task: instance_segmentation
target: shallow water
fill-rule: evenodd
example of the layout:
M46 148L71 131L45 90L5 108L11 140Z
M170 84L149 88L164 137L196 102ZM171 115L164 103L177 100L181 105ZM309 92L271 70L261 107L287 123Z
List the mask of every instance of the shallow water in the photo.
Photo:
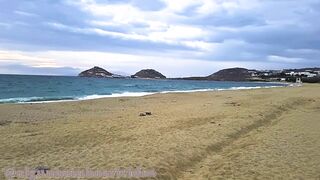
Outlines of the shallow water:
M284 84L274 83L246 82L226 82L208 81L172 80L122 79L98 78L85 78L65 76L41 76L19 75L0 75L0 103L12 103L35 102L45 102L69 100L77 100L94 99L104 97L138 96L141 96L156 93L179 92L205 91L214 90L233 90L240 89L261 88L266 87L285 86Z

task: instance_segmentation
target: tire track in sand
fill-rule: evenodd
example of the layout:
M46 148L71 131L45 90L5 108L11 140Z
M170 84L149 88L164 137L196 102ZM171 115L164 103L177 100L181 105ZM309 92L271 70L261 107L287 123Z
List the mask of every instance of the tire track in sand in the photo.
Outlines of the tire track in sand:
M308 103L312 102L312 99L304 98L292 98L288 99L281 104L276 106L271 110L263 113L263 117L260 118L249 125L241 128L240 130L235 132L228 135L226 140L207 146L205 155L195 161L191 156L190 160L193 162L186 162L183 164L179 164L180 172L175 174L178 174L177 179L194 179L198 175L203 174L201 171L209 172L209 168L217 169L221 167L221 163L217 162L214 163L213 167L209 167L211 159L223 159L222 153L226 148L231 146L237 141L249 134L251 132L257 129L276 124L279 119L283 114L296 109L301 106L305 105ZM246 146L251 145L247 144Z

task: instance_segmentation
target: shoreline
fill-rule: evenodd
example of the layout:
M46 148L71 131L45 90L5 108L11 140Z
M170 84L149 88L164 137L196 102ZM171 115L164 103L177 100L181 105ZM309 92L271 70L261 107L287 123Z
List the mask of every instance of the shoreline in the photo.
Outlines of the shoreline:
M268 82L271 84L279 84L284 86L261 86L247 87L243 86L237 87L224 88L206 89L184 90L161 91L159 92L127 92L119 93L108 95L100 95L94 94L90 95L86 95L82 97L67 97L66 99L52 100L37 101L37 100L32 101L32 99L42 99L46 97L30 97L16 98L0 99L0 105L5 104L37 104L50 103L71 102L84 101L91 100L108 98L129 97L140 97L152 95L157 94L178 93L185 93L202 92L223 91L232 91L243 90L260 89L264 89L282 87L293 87L300 86L303 84L289 83L278 83ZM15 101L15 100L19 101L21 99L31 99L31 101L10 102L11 101ZM8 102L4 102L6 99Z

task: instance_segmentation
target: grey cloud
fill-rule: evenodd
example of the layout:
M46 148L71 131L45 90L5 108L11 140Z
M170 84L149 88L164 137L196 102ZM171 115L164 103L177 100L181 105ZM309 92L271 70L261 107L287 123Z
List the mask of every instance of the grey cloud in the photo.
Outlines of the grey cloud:
M8 73L13 74L17 74L36 75L68 75L72 76L76 75L81 71L77 68L69 67L34 67L25 65L17 64L8 64L6 65L0 65L0 74L6 74Z

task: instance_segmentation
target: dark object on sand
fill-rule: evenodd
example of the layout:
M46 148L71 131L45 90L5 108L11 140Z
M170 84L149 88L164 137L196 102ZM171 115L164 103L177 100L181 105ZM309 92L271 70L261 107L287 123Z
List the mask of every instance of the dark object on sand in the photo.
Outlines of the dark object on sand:
M143 112L145 113L140 113L139 116L147 116L148 114L148 116L153 114L150 112Z
M6 121L0 121L0 126L2 126L7 125L11 123L11 121L10 121L4 120Z
M224 104L229 104L233 106L241 106L241 104L236 102L228 102Z

